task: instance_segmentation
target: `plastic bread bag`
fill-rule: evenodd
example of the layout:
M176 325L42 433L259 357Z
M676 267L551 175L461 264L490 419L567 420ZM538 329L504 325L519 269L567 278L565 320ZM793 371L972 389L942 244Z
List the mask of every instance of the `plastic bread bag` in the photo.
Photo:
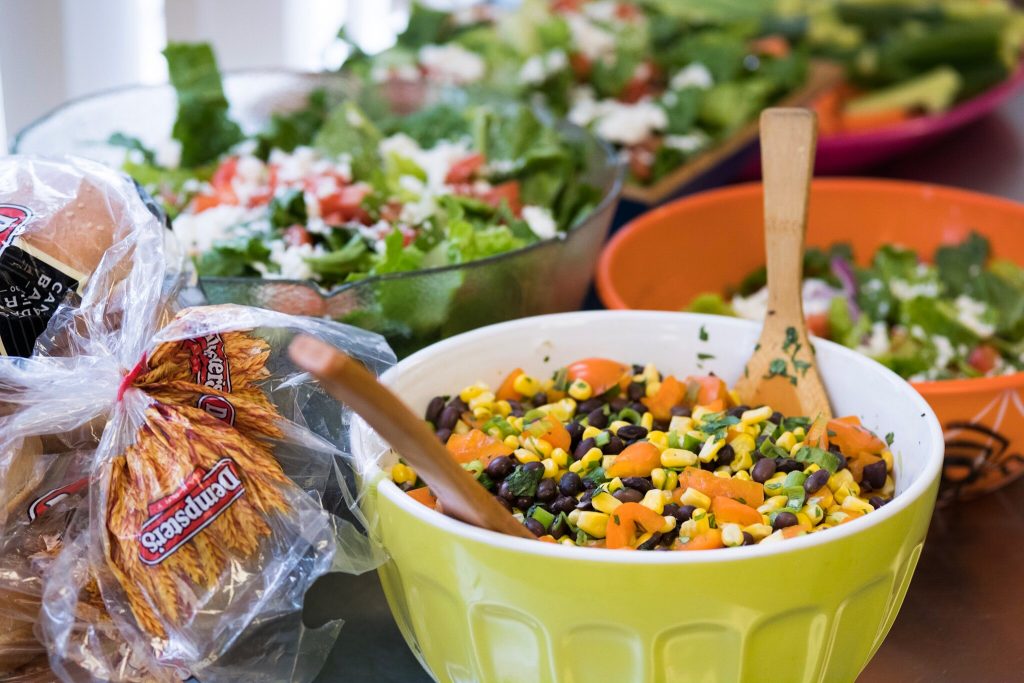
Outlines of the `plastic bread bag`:
M299 373L286 356L287 345L296 332L311 334L356 356L377 373L395 361L382 337L344 325L237 306L189 308L143 343L128 340L106 357L93 345L91 356L35 357L0 363L0 385L16 388L10 395L18 410L0 419L0 434L24 438L51 430L55 415L62 428L76 428L100 412L110 416L91 461L83 528L71 533L56 561L62 569L46 572L38 633L49 649L52 668L62 680L110 680L110 672L130 661L133 670L188 673L202 680L298 680L314 676L332 644L338 625L313 630L300 626L304 594L316 578L336 566L358 571L377 566L384 556L356 527L325 512L322 500L343 453L334 445L348 418L308 375ZM124 348L138 348L139 356L132 364L122 360Z
M45 357L94 355L93 349L111 349L119 344L122 329L158 325L182 280L181 262L161 216L133 181L108 167L79 158L47 159L20 156L0 157L0 359L13 366L16 358L34 354ZM0 509L0 535L10 509L20 507L45 475L48 459L43 455L96 446L105 417L84 400L70 416L56 415L37 405L39 418L49 426L27 435L0 429L0 469L5 475L0 483L4 502ZM16 388L0 383L0 417L19 409Z

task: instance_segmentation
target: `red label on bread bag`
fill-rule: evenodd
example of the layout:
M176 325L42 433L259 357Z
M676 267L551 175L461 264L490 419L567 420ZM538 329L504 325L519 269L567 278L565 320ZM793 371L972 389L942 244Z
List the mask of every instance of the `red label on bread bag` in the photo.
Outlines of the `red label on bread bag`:
M220 459L209 471L199 467L174 491L163 498L149 504L147 512L152 516L141 526L139 537L139 555L142 562L148 565L157 565L211 523L246 491L240 478L235 462L229 458Z
M29 220L32 214L28 208L14 204L0 204L0 254L12 242L14 238L24 230L25 223Z
M28 513L29 520L33 521L57 505L62 501L84 490L88 484L88 478L83 478L57 488L48 491L33 501L29 506Z
M232 391L230 365L226 355L223 338L218 334L211 334L204 337L186 340L182 342L190 352L190 368L195 383L228 393ZM234 405L226 398L218 395L203 394L197 401L197 406L216 418L234 426L236 413Z

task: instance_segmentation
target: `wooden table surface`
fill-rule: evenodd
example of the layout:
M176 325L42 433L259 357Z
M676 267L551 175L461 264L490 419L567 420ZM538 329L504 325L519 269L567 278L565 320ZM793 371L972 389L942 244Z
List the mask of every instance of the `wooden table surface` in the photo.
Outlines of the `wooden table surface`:
M927 683L945 682L998 683L1024 680L1024 626L1019 618L1024 600L1024 479L975 502L937 511L920 562L901 611L885 643L859 679L860 683ZM1024 201L1024 95L1006 104L999 112L926 150L873 170L871 175L927 181L966 188ZM317 683L426 683L430 681L406 647L390 615L375 574L359 576L330 575L316 587L318 595L343 596L345 627Z

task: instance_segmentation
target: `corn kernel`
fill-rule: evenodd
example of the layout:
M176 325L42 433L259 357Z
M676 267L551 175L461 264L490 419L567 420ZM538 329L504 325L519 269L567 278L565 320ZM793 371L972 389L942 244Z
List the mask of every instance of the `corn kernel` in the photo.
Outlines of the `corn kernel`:
M583 470L583 463L580 461L576 461L569 464L568 469L569 471L577 474Z
M607 485L607 492L613 493L618 490L624 488L624 485L619 477L614 477Z
M522 417L511 416L507 420L511 426L519 432L523 431L524 422Z
M873 506L866 501L856 496L852 495L846 498L842 503L842 510L849 513L858 512L866 514L873 511Z
M460 419L457 422L454 429L453 428L453 433L458 434L465 434L471 431L471 427L464 421Z
M861 492L860 486L855 482L847 485L851 495L856 496L860 496Z
M733 475L733 478L748 481L752 479L748 471L744 470L740 470Z
M825 486L816 494L809 499L809 502L815 503L821 506L822 508L827 509L834 504L834 497L831 491Z
M721 478L732 478L732 472L728 465L724 466L720 466L713 471L714 475Z
M599 448L595 447L588 450L584 455L579 462L583 463L586 468L599 463L603 457L602 451Z
M661 452L660 459L661 465L666 468L682 468L695 465L698 461L697 455L691 451L674 448L667 448Z
M763 422L769 419L773 413L772 408L768 406L763 406L761 407L744 411L740 416L740 422L743 424L753 424Z
M669 427L669 431L677 432L677 434L683 434L693 428L693 420L691 417L683 416L672 416Z
M392 479L395 483L400 485L406 483L415 483L417 476L414 470L410 467L402 463L396 463L392 468L391 473Z
M640 504L662 515L664 508L664 498L659 490L655 489L651 489L645 493Z
M753 464L752 452L748 450L737 450L734 458L729 466L732 472L740 473L739 472L748 470Z
M527 397L531 397L541 391L541 384L534 378L524 373L516 377L513 383L513 389L518 393Z
M806 430L802 427L798 427L793 430L793 433L796 438L803 439L806 435Z
M645 392L646 397L650 398L655 396L660 390L661 383L656 381L648 381L646 385Z
M844 483L836 489L833 493L835 501L836 501L840 504L844 502L846 498L852 495L849 489L849 484Z
M671 515L663 516L664 523L659 530L662 533L667 533L673 530L678 522L678 521L675 517Z
M659 373L655 364L653 363L647 363L643 369L643 376L646 381L651 382L655 382L659 381Z
M658 489L666 489L666 470L659 468L654 468L651 473L651 477L653 486Z
M559 543L564 545L571 546L575 546L575 539L571 537L568 534L559 539Z
M477 420L486 421L490 419L493 415L492 411L487 407L483 406L479 406L472 409L472 413Z
M788 504L788 497L781 495L769 497L763 504L757 508L757 511L763 514L769 514L774 511L780 510Z
M653 537L653 532L645 532L637 538L635 546L637 547L641 546Z
M606 491L602 491L593 496L591 500L595 510L610 514L623 503Z
M579 518L583 511L578 509L574 509L568 513L567 518L568 522L573 526L577 526Z
M531 462L540 462L540 457L532 451L529 451L524 448L516 448L515 453L516 459L520 462L524 463Z
M514 435L509 435L503 439L503 443L505 446L514 450L520 446L519 438Z
M560 448L554 448L551 454L551 459L561 468L567 467L569 461L569 457L566 451Z
M817 464L812 463L805 467L804 472L809 475L821 469Z
M640 425L646 429L650 430L653 428L653 424L654 418L652 412L646 411L642 414Z
M743 531L739 525L734 523L727 523L722 526L722 542L728 547L735 547L743 545L744 541Z
M747 532L756 540L760 540L772 534L772 526L762 523L760 524L754 524L743 527L743 531Z
M725 443L725 439L715 439L711 436L703 445L698 455L699 460L702 462L707 463L715 459L719 450L720 450Z
M826 518L826 522L832 525L837 525L841 523L851 516L846 512L839 510L840 511L830 512Z
M895 490L895 486L894 481L892 476L887 476L885 484L879 494L884 497L893 497Z
M884 449L881 454L882 459L885 461L886 465L887 472L892 472L893 468L893 455L889 449Z
M742 404L741 398L738 392L734 389L730 389L728 392L732 405L737 406Z
M744 451L748 453L752 452L755 449L756 445L754 438L749 434L745 433L740 433L729 442L730 446L737 452Z
M468 404L478 396L485 392L489 392L489 388L487 384L480 382L474 384L466 387L459 394L460 399ZM493 393L491 399L493 401Z
M617 455L606 455L602 457L601 463L601 467L607 471L614 463L616 459Z
M568 394L573 398L580 401L584 401L592 397L592 388L589 383L582 379L577 379L571 383L568 389Z
M709 497L696 489L688 487L681 496L680 500L682 504L688 505L692 505L698 508L708 509L711 505L711 501Z
M660 450L665 450L668 446L668 437L664 432L658 431L651 431L647 437L648 441L654 445Z
M543 478L549 478L553 479L558 477L559 471L558 465L550 458L544 458L541 462L544 468Z
M669 469L666 473L666 479L664 489L668 491L674 490L678 485L678 473Z
M572 398L566 397L554 403L545 406L548 410L548 414L563 422L570 420L575 413L577 404Z
M828 488L834 492L844 484L849 484L854 483L853 474L847 469L843 469L830 476L828 483Z
M604 538L606 535L607 527L610 516L602 512L586 511L580 514L576 526L591 536L597 538Z
M813 526L819 524L824 519L825 513L824 509L818 503L808 503L802 508L802 513L805 514Z
M707 532L710 528L710 521L706 510L698 509L693 514L692 521L695 521L697 532L702 533Z
M491 404L495 401L495 395L487 389L479 393L468 401L467 402L470 408L474 409L481 406L490 408Z
M582 434L582 439L594 438L601 433L601 430L595 427L587 426L584 430Z
M786 431L775 441L776 445L788 452L796 442L796 437L792 432Z
M534 449L543 457L550 457L553 450L551 443L543 439L535 438L533 445Z
M499 400L494 402L494 412L502 417L506 417L510 415L511 411L511 407L508 401L504 400Z

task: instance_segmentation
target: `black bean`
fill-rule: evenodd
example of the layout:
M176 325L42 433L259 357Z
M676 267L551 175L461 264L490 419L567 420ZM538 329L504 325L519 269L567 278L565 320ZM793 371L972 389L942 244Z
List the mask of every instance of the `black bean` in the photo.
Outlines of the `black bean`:
M492 480L499 481L511 474L515 467L514 463L510 457L502 455L496 457L489 462L485 470L487 474Z
M616 435L621 439L627 442L635 441L646 437L648 433L647 429L638 425L626 425L619 428Z
M682 405L679 405L672 407L670 412L672 416L678 416L689 417L692 415L692 411L689 407Z
M496 495L495 498L498 502L500 504L510 512L512 511L512 507L510 502L504 498L500 496Z
M599 429L606 427L608 423L608 417L603 413L603 408L600 408L587 413L587 421L589 425Z
M592 448L596 447L596 441L592 436L585 439L582 439L573 451L573 456L575 460L580 460Z
M680 505L673 513L674 517L680 522L685 522L690 520L694 511L697 509L692 505Z
M566 429L570 436L570 446L569 451L572 452L580 442L584 430L584 426L578 422L572 421L566 425Z
M634 401L629 403L628 407L635 411L641 415L647 412L647 408L644 404L639 402Z
M577 412L587 414L595 410L603 408L603 402L598 399L592 398L578 404L577 408Z
M578 474L574 472L566 472L561 477L559 483L559 489L564 496L575 496L583 490L582 480Z
M524 526L537 537L547 534L547 529L537 520L531 517L524 521Z
M458 396L454 396L448 404L448 407L451 407L457 410L460 414L469 410L468 404L464 401Z
M625 487L615 491L612 496L623 503L638 503L644 498L644 494L632 488Z
M712 471L716 469L718 465L716 460L712 460L708 462L701 461L698 463L701 470Z
M652 430L668 432L670 423L666 421L654 419L652 423Z
M759 434L755 441L756 448L760 448L765 441L769 438L767 434Z
M540 461L535 461L526 463L522 466L525 472L529 472L544 471L544 466Z
M660 532L655 532L650 538L643 543L637 546L637 550L654 550L660 543L662 535Z
M784 418L784 416L778 411L774 411L770 417L770 421L777 425L781 424Z
M753 536L748 532L743 531L743 536L744 540L743 545L754 545L755 543Z
M450 405L443 409L439 416L437 426L440 429L453 429L461 416L461 411L455 407Z
M567 514L575 509L577 502L575 498L571 496L564 496L564 495L556 498L550 505L552 512L556 513L563 512Z
M521 417L525 414L525 410L520 402L515 400L509 400L510 408L510 415L517 417Z
M592 496L592 491L588 490L583 495L577 502L575 508L581 510L593 510L591 502Z
M796 516L792 513L783 511L785 512L780 512L776 515L772 525L773 530L778 530L799 524Z
M828 450L833 453L838 457L839 461L839 465L837 469L841 470L846 467L847 463L847 459L843 454L839 446L833 443L834 444L830 444Z
M803 485L805 492L810 495L817 493L821 488L827 484L830 474L828 470L823 469L819 469L806 478Z
M727 415L736 417L740 417L744 412L750 409L749 405L741 404L732 408L727 411Z
M879 460L864 467L863 470L862 483L869 485L872 490L879 490L885 487L886 480L887 468L884 460Z
M725 466L730 464L735 458L735 452L733 448L729 443L720 448L717 454L717 466Z
M434 396L428 404L425 413L425 419L436 426L439 417L441 412L445 407L446 399L442 396Z
M628 405L627 399L620 396L617 396L610 401L609 404L610 409L615 412L621 411L623 409Z
M628 398L633 401L638 401L646 395L646 385L642 382L633 382L628 386L627 393Z
M517 497L507 480L501 483L498 488L498 495L510 503L514 503Z
M652 483L647 478L641 477L628 477L623 479L622 478L622 483L627 487L640 491L641 493L645 493L653 488Z
M872 496L868 501L876 510L883 506L889 502L889 500L881 497L882 496Z
M514 507L518 508L525 513L533 504L533 499L528 496L520 496L515 499L514 504L513 502Z
M674 516L676 511L678 510L680 506L674 503L664 504L663 512L663 516Z
M666 549L672 546L672 545L677 539L679 535L679 526L677 523L669 532L663 533L659 545L662 547L658 549Z
M442 444L446 444L452 434L452 430L447 428L442 428L437 431L437 436L439 440Z
M791 458L781 458L776 461L776 468L778 472L789 473L795 471L803 471L803 464Z
M545 478L538 483L536 494L536 499L544 504L554 500L558 493L558 488L553 479Z
M639 364L632 364L632 375L638 375L644 373L644 366Z
M534 407L539 407L544 405L548 403L548 398L546 392L539 392L532 397L531 401Z
M598 486L598 482L591 478L582 479L584 487L587 491L594 489Z
M626 444L618 436L610 436L608 443L602 447L602 453L609 455L616 455L620 453L624 450Z
M772 458L762 458L755 463L750 471L751 477L755 482L763 484L775 474L776 470L776 461Z

